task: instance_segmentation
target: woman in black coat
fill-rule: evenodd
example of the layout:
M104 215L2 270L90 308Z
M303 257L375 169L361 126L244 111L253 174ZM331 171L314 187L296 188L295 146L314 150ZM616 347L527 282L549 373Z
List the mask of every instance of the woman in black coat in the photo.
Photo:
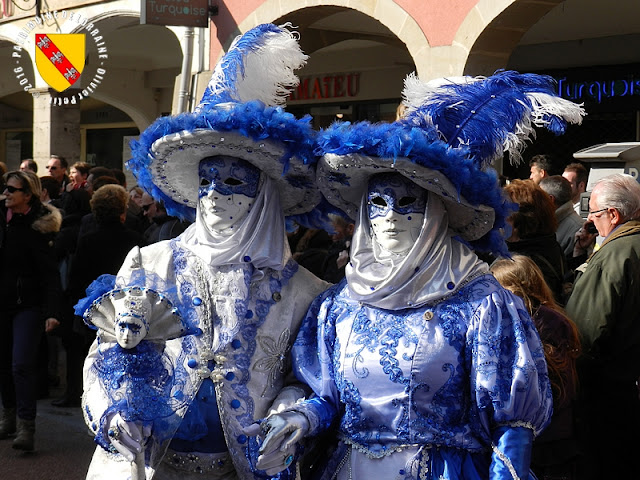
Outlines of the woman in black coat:
M524 255L532 259L542 272L545 280L554 295L555 300L563 307L566 302L565 284L569 279L569 272L563 251L556 239L555 234L557 227L554 206L548 194L530 180L513 180L510 184L504 187L505 192L512 201L518 204L518 210L507 219L512 228L511 236L506 241L510 253Z
M5 174L4 200L0 204L0 327L3 333L0 337L0 389L3 406L3 415L0 421L0 439L7 438L17 431L12 448L29 451L34 449L34 440L37 397L37 357L38 347L45 325L48 331L59 323L60 313L59 299L61 295L60 278L54 250L54 240L62 221L61 213L54 207L42 204L40 200L41 186L39 178L31 172L13 171Z
M106 184L97 189L92 196L90 203L96 227L79 235L75 254L71 265L68 292L70 303L69 309L86 295L86 288L101 275L117 273L126 256L133 247L146 245L144 237L138 232L126 227L125 222L129 195L122 186L114 184ZM67 356L67 387L64 396L52 402L53 406L66 407L79 407L82 393L82 373L83 363L91 344L95 338L95 331L86 326L81 317L73 317L71 330L63 340Z

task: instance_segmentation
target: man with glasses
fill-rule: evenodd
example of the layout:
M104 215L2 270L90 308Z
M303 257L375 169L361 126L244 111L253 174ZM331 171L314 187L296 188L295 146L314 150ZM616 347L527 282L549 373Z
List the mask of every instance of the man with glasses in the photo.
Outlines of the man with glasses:
M61 193L65 191L66 187L69 182L69 178L67 174L68 164L65 158L61 156L55 155L51 155L46 167L48 174L61 184Z
M603 178L595 185L590 196L588 217L604 240L601 245L578 270L573 290L565 310L576 323L581 334L583 353L579 365L580 400L578 404L578 424L583 430L576 436L583 441L584 469L579 478L586 480L599 478L626 478L640 449L640 401L636 384L640 374L640 186L631 175L617 174Z

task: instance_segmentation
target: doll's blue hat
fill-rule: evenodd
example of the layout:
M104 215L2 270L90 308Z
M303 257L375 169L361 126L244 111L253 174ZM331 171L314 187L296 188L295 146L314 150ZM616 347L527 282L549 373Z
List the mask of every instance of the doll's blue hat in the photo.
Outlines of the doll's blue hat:
M290 31L287 25L262 24L237 38L216 66L201 101L194 112L159 118L142 133L139 140L132 142L132 158L126 165L135 175L140 186L148 191L154 198L163 200L169 214L188 220L194 220L198 197L198 164L205 157L223 155L244 159L275 180L285 216L309 212L322 198L314 183L315 158L313 153L314 135L309 116L299 119L284 111L282 107L291 90L300 82L294 71L305 64L307 57L300 49L296 32Z
M477 250L504 255L507 251L502 232L506 219L515 206L503 196L495 170L489 165L507 151L516 162L526 142L535 135L534 127L544 127L557 134L564 133L567 123L580 123L585 113L581 106L558 97L555 91L555 82L552 77L508 71L489 77L462 77L422 83L412 74L406 79L403 95L406 112L404 118L392 123L355 123L337 122L318 134L316 154L321 155L316 172L317 183L327 201L355 220L370 176L377 173L397 172L424 188L440 196L448 213L449 226L458 236Z

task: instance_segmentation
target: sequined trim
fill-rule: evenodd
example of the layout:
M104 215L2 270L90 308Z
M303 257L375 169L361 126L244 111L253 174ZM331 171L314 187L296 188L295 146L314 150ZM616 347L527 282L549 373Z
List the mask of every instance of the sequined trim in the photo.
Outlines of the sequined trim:
M337 466L336 470L330 480L335 480L342 469L344 468L345 464L348 464L348 480L352 480L351 461L352 448L348 448L343 457Z
M421 449L419 452L420 457L419 468L419 480L426 480L430 476L429 468L431 459L430 457L430 453L429 449Z
M508 457L504 453L498 449L496 445L492 443L491 447L493 451L500 459L505 465L509 471L513 479L514 480L520 480L514 467L512 463Z
M357 443L350 439L344 436L340 435L340 439L346 444L350 445L350 446L366 456L371 459L377 459L386 457L396 452L402 451L408 448L418 448L424 445L419 444L404 444L391 447L387 448L382 452L373 452L366 447Z
M211 473L222 474L234 471L233 463L228 452L220 453L200 453L196 452L190 453L177 452L169 450L162 461L179 471L188 473L205 474L213 474Z
M527 428L533 431L535 438L540 432L540 430L536 430L534 425L532 423L523 421L515 421L511 422L503 422L497 423L497 427L505 426L510 427L522 427Z

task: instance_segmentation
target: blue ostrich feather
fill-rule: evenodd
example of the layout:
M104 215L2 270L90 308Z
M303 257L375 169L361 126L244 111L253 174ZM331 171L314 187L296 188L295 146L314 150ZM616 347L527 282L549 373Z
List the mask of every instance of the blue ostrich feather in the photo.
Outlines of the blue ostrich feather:
M74 307L74 313L78 316L83 317L87 309L91 306L94 301L115 288L116 276L111 274L102 274L88 286L86 290L86 297L80 299ZM96 329L94 326L90 328Z
M433 125L446 142L453 147L465 146L473 160L484 167L508 150L516 161L519 157L519 153L524 147L525 142L535 136L534 126L546 128L558 135L564 133L568 123L580 123L585 111L578 105L557 96L555 80L550 76L534 74L523 74L513 71L501 71L490 77L473 79L465 83L445 83L426 96L421 105L411 105L405 121L418 126Z
M498 186L497 173L492 169L484 169L470 157L467 147L454 148L440 139L438 132L431 126L413 126L407 122L383 123L374 124L363 122L353 125L347 122L336 122L329 127L319 132L316 141L316 154L332 153L342 155L356 153L388 160L390 165L399 157L404 157L418 165L441 172L451 181L459 195L463 196L470 204L487 206L495 210L495 220L492 230L479 239L469 242L472 248L482 252L489 252L497 255L508 256L508 251L501 230L506 224L506 219L515 208L515 204L507 200Z

